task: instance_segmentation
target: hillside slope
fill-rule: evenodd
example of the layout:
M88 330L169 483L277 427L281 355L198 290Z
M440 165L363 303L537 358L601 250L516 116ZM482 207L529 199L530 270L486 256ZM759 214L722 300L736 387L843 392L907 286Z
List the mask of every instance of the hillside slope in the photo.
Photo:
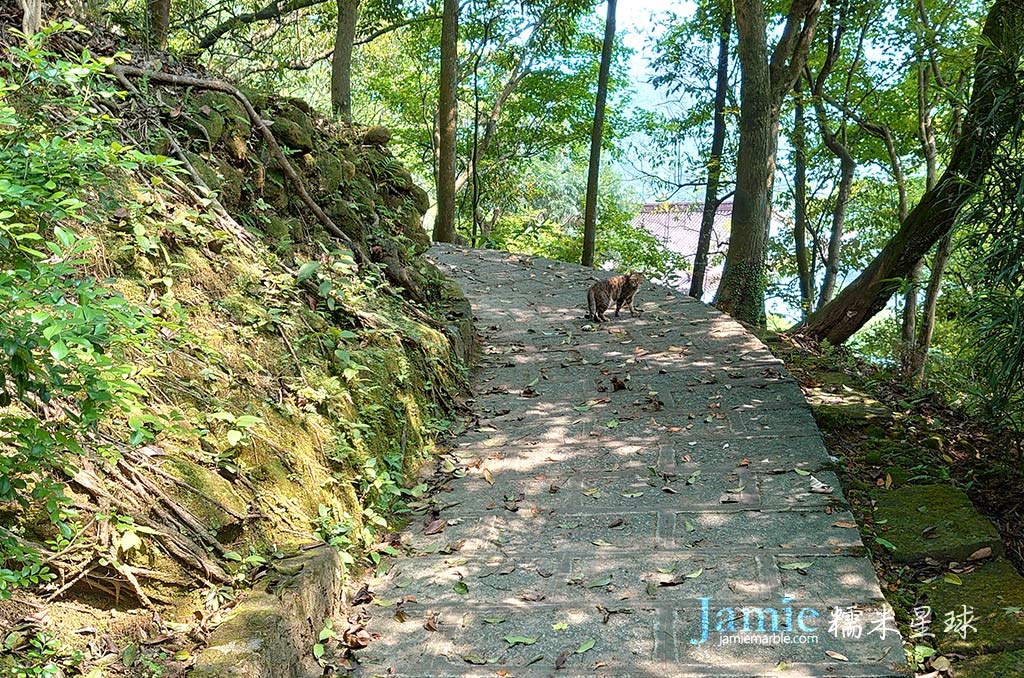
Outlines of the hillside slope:
M202 76L114 55L102 37L82 35L64 25L26 45L4 28L0 112L0 296L6 361L0 362L4 460L0 464L0 624L6 637L0 667L56 665L71 673L105 665L109 675L184 671L212 628L274 564L320 541L335 547L342 568L372 564L380 535L423 487L408 489L459 399L469 344L467 308L460 292L420 256L429 243L420 220L430 201L386 148L387 130L341 126L320 117L301 101L200 83Z

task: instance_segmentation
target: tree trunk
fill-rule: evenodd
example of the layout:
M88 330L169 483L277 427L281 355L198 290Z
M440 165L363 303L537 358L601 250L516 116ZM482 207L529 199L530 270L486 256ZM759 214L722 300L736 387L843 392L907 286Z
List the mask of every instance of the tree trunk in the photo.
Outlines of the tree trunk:
M961 208L976 193L1000 145L1018 120L1021 97L1016 77L1024 47L1024 31L1019 30L1024 20L1024 4L1016 0L996 0L990 9L983 31L985 39L976 50L974 85L964 124L964 134L955 141L949 164L932 190L927 191L894 236L858 278L833 300L796 329L816 340L827 340L833 344L841 344L884 307L917 262L941 239L951 232Z
M439 136L436 187L438 209L433 232L434 240L440 242L454 242L456 238L455 221L455 200L458 60L457 50L458 34L458 0L444 0L442 21L438 119Z
M828 244L824 277L818 303L819 309L830 301L834 293L839 270L842 237L844 233L845 217L853 185L856 163L846 147L829 128L823 104L818 100L815 106L822 138L826 146L840 161L841 174L833 213L832 226Z
M338 14L334 49L332 57L331 86L331 95L332 109L339 118L345 122L352 122L351 77L351 69L360 0L337 0L337 10Z
M582 261L583 266L593 266L594 262L596 233L598 186L601 150L610 65L615 34L615 22L616 0L607 0L607 12L604 39L602 49L594 119L592 133L584 215L584 231Z
M814 32L821 0L793 0L783 33L769 58L767 41L764 0L736 0L734 4L741 71L740 136L737 163L737 177L729 246L723 275L715 300L715 306L736 318L754 324L764 324L765 253L769 229L781 102L792 88L806 61L807 50Z
M36 33L40 30L42 23L42 0L20 0L20 4L23 10L22 30L27 36Z
M810 264L806 239L807 231L807 165L805 111L800 80L795 85L795 98L793 139L792 144L795 152L794 205L794 237L801 302L802 317L806 317L813 307L813 275Z
M156 49L161 50L166 50L169 29L171 0L148 0L148 14L153 44Z
M689 296L699 299L703 298L705 277L711 238L715 218L720 202L718 195L726 130L724 113L728 88L729 45L732 23L731 5L721 3L721 15L719 48L712 143L708 164L707 182L702 217L689 292Z
M923 257L913 267L908 277L907 290L905 294L901 331L901 349L900 360L903 375L910 376L916 373L917 335L918 295L924 267ZM933 189L937 181L937 150L931 106L928 100L929 67L923 59L919 59L917 63L918 103L918 134L926 164L926 190Z
M939 243L931 269L931 274L926 292L925 300L921 322L914 349L910 357L908 373L917 385L923 384L925 376L925 366L935 326L937 302L945 268L952 251L952 232L945 235Z

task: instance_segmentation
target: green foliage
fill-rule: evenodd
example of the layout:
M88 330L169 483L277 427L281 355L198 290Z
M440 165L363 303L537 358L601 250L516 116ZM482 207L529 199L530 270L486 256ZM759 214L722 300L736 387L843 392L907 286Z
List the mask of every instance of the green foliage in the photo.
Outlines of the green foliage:
M0 678L60 678L67 675L78 675L77 670L82 660L81 652L71 650L53 634L42 631L14 630L1 639L0 652Z
M506 198L517 202L509 207L509 215L499 220L494 230L486 235L485 243L489 246L571 262L580 261L582 245L582 202L585 191L586 169L582 164L555 158L534 160L519 179L521 190ZM667 281L675 271L686 269L688 265L684 258L668 250L652 234L631 225L640 205L610 167L602 171L599 193L596 262L599 267L605 265L643 272Z
M27 509L31 503L44 506L59 540L70 538L72 517L60 478L74 473L74 458L96 448L94 436L103 423L114 417L135 443L152 436L150 417L140 417L138 397L144 393L132 362L152 333L156 322L148 310L132 305L88 275L85 254L95 243L80 232L101 217L87 202L88 195L107 183L106 172L112 169L133 170L143 164L158 165L163 161L118 144L112 133L113 121L100 104L117 98L103 71L113 60L85 54L71 62L45 50L48 35L74 28L64 23L28 39L26 47L12 47L0 73L0 301L0 432L0 504ZM54 577L32 549L12 530L0 527L0 598L8 598L13 587L38 583Z

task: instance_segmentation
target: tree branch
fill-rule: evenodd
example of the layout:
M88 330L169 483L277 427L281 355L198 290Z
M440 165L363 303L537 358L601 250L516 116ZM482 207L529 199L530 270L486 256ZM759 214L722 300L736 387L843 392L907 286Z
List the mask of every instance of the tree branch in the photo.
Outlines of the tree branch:
M299 60L283 63L279 63L274 66L266 66L251 70L254 74L282 69L299 71L308 70L323 61L332 58L334 51L332 47L304 61ZM353 45L364 45L386 34L407 26L422 22L438 20L441 16L432 14L413 18L378 29L355 41Z
M301 9L321 4L327 0L289 0L282 6L281 0L273 0L271 3L256 12L237 15L221 23L200 40L194 51L199 51L207 49L216 43L223 35L237 27L261 21L275 19Z

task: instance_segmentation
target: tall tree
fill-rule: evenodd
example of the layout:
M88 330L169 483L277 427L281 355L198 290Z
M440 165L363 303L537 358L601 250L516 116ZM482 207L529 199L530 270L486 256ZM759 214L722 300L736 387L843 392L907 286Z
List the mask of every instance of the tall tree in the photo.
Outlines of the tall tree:
M351 77L352 56L354 47L359 10L360 0L337 0L337 24L332 59L331 82L331 99L332 109L339 118L346 122L352 122Z
M779 41L769 54L765 0L735 0L734 7L739 44L739 57L741 70L740 135L737 163L737 182L734 200L730 242L723 275L714 304L737 319L756 324L764 322L765 252L769 229L781 105L802 71L817 21L822 0L793 0Z
M1024 101L1021 91L1020 70L1024 53L1024 4L1017 0L997 0L991 5L983 31L983 37L975 53L974 83L961 134L954 143L949 163L932 190L927 191L902 224L899 230L856 280L848 286L830 303L816 312L795 329L812 338L838 344L847 339L883 308L919 260L954 227L957 216L966 202L975 196L1001 145L1009 133L1020 125L1020 107Z
M42 21L42 0L20 0L20 4L23 10L22 31L27 35L34 34L40 30Z
M801 79L795 84L793 136L791 141L794 151L794 239L798 281L800 292L800 301L802 317L806 316L813 309L814 293L812 268L807 243L807 147L805 109Z
M704 284L714 220L720 203L718 195L722 171L722 158L726 136L725 113L726 99L729 87L729 54L732 23L731 2L719 2L717 8L720 13L718 56L714 110L714 122L711 149L708 161L707 181L704 200L702 217L689 292L690 296L699 299L704 295Z
M437 123L438 134L436 179L437 201L437 213L433 233L434 240L440 242L454 242L456 238L455 220L456 198L455 182L456 176L458 54L458 0L444 0L443 5L441 41L440 75Z
M839 274L842 239L845 234L845 222L856 170L856 162L847 145L847 116L843 113L838 130L834 131L828 119L823 98L823 89L826 81L835 67L841 53L848 15L848 4L842 3L832 21L835 25L834 34L830 29L826 34L828 48L825 60L816 78L808 78L812 84L814 96L814 106L822 141L828 149L840 162L840 178L832 211L832 223L825 262L825 271L818 301L819 308L830 301L834 293ZM857 67L869 24L865 21L850 70L845 79L846 85L842 98L844 105L849 98L853 72Z
M591 137L590 155L584 215L584 234L582 256L582 265L593 267L596 233L599 169L607 94L615 32L616 0L607 0L607 12L599 73L595 112Z
M153 47L160 50L166 50L170 23L170 18L171 0L148 0L147 7Z

